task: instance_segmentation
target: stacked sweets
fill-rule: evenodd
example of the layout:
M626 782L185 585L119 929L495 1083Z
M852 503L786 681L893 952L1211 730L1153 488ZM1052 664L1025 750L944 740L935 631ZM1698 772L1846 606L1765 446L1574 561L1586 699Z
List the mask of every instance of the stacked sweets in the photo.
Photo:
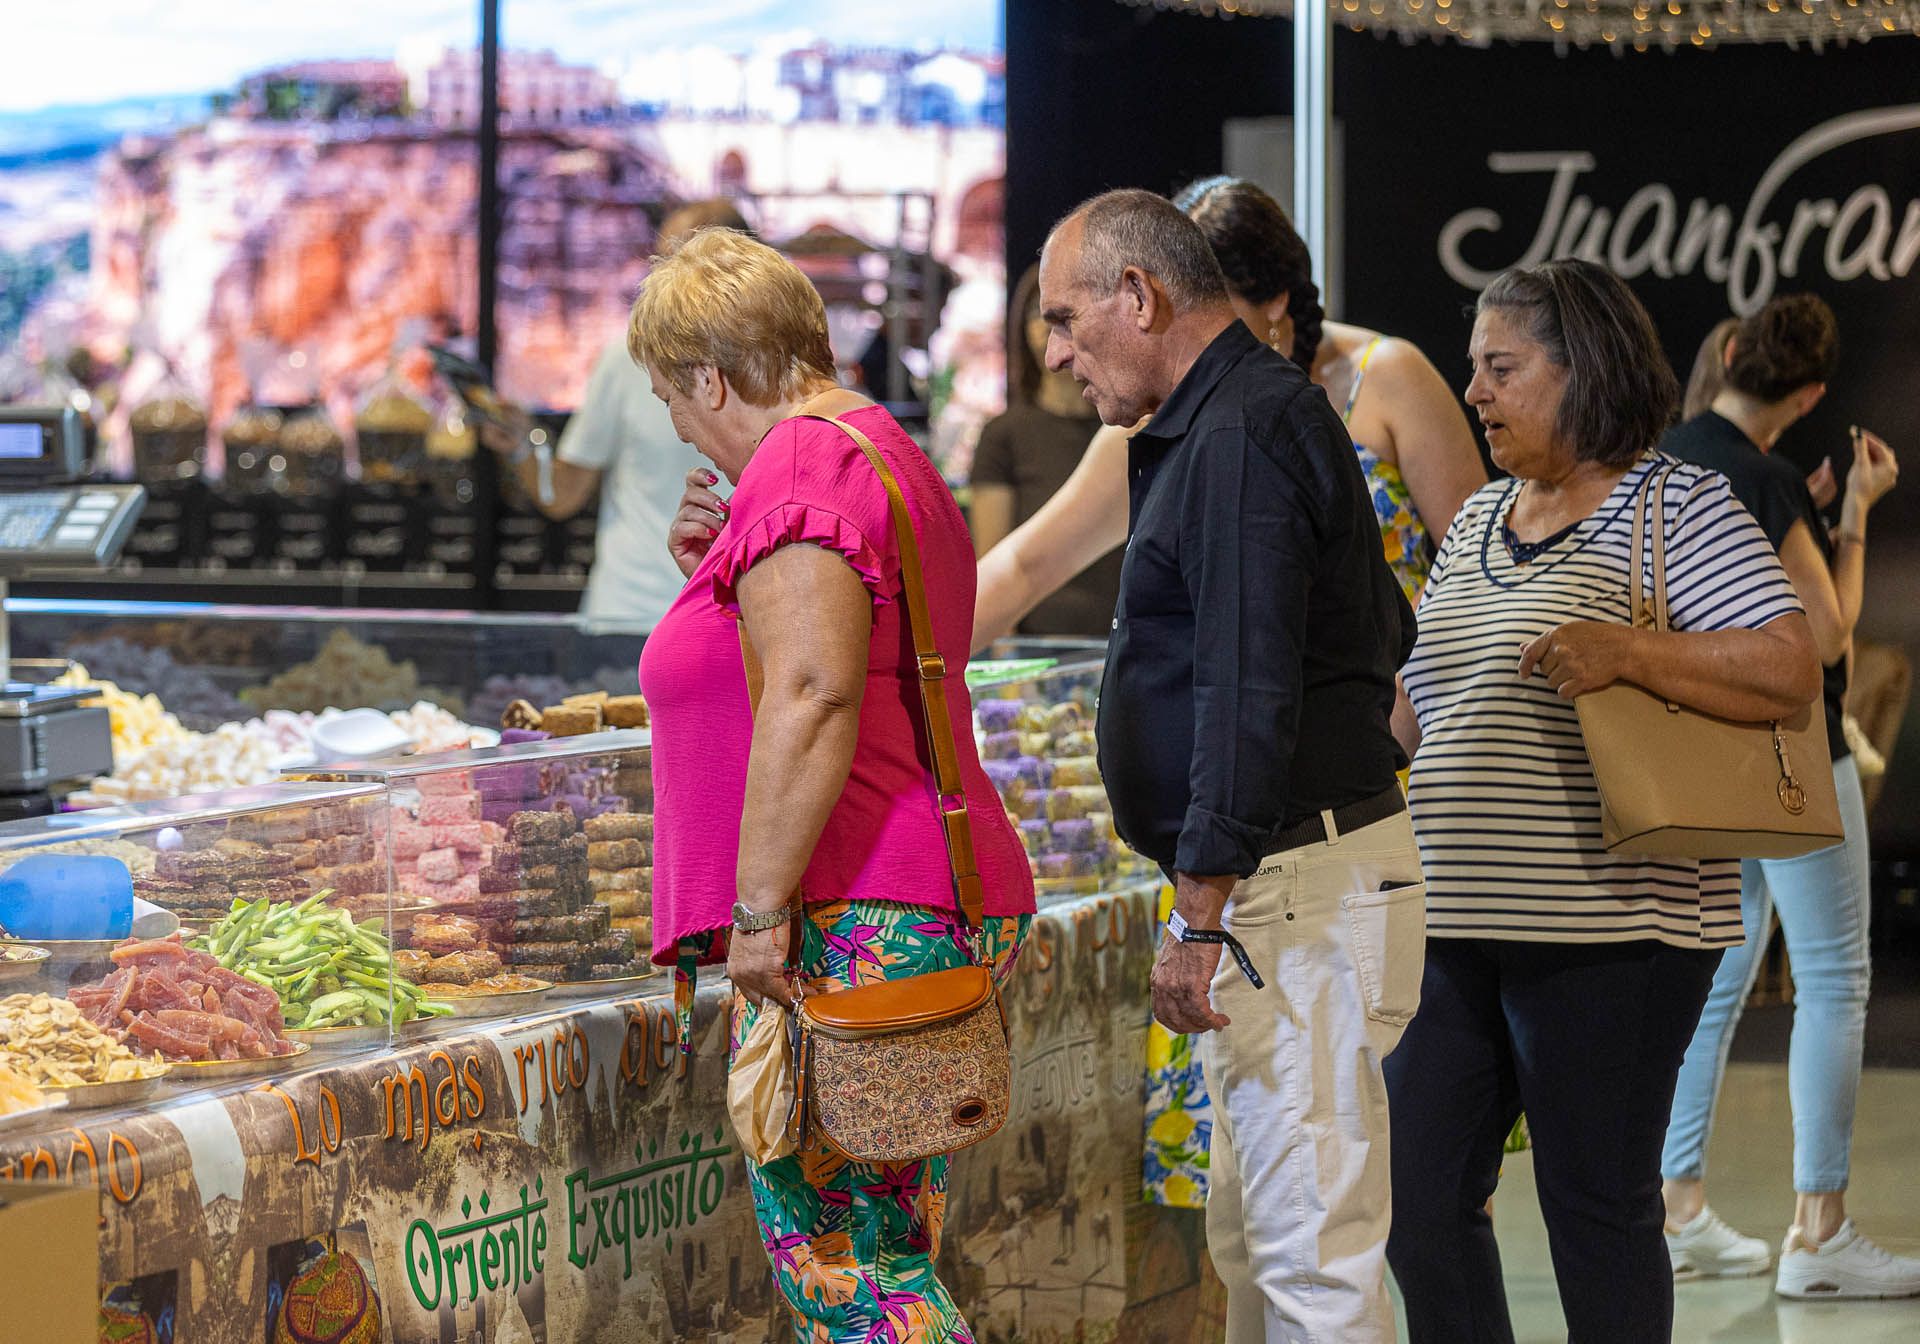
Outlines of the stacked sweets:
M612 929L630 934L643 956L651 940L651 894L653 819L649 813L611 812L588 818L583 827L588 843L589 881L593 901L607 909Z
M1094 891L1102 880L1141 863L1120 841L1114 831L1109 804L1097 762L1093 728L1082 705L1077 700L1053 701L1036 698L985 698L975 704L983 766L1016 823L1038 879L1061 891Z
M235 901L297 902L318 891L331 891L343 904L385 888L385 866L370 826L371 811L345 803L325 803L302 809L286 808L232 818L224 830L202 826L175 833L174 846L156 853L153 872L136 878L136 894L189 920L211 921L229 914Z
M549 810L523 810L510 815L505 824L507 841L493 851L476 877L480 894L461 908L480 925L485 939L509 968L521 974L556 982L594 981L646 974L650 970L630 928L613 928L610 907L593 900L591 856L593 844L570 806L561 802Z

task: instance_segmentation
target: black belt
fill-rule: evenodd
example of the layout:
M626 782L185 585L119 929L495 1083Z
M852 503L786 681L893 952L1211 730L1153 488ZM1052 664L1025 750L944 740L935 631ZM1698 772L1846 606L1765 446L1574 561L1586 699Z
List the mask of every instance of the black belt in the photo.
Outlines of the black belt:
M1407 808L1404 796L1397 785L1376 795L1332 810L1331 816L1336 835L1349 834L1398 814ZM1328 842L1335 837L1329 835L1323 815L1317 814L1280 830L1272 837L1265 851L1268 856L1309 845Z

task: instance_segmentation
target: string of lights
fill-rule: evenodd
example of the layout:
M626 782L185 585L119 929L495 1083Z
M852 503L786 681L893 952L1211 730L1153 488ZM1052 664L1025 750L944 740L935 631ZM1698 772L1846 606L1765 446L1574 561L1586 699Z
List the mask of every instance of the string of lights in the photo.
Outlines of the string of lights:
M1326 0L1333 20L1355 31L1398 36L1409 42L1422 37L1485 46L1497 41L1547 41L1564 48L1610 47L1617 51L1708 47L1723 43L1761 42L1816 49L1920 31L1920 0ZM1131 4L1216 16L1291 16L1293 0L1122 0Z

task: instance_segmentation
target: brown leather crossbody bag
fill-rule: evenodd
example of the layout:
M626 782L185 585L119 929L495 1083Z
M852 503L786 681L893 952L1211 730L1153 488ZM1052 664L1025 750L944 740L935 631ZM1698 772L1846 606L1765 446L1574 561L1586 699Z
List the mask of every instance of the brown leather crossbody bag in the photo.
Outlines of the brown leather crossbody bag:
M797 1145L814 1135L858 1162L907 1162L963 1149L999 1130L1010 1110L1011 1064L1006 1021L992 970L980 951L984 898L945 685L946 666L934 640L917 540L898 481L869 438L853 427L828 415L807 415L835 425L859 446L885 487L900 552L902 586L916 655L919 697L924 722L967 965L802 998L796 1011L795 1102L788 1135ZM742 643L756 712L762 678L742 625ZM789 968L798 971L802 910L795 892L795 924L789 942Z

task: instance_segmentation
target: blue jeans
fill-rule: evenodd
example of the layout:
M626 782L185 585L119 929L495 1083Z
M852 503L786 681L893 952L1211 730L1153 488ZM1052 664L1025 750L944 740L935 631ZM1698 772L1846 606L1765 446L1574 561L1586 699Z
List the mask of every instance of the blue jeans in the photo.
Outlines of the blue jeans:
M1735 1028L1760 966L1771 912L1777 909L1791 963L1795 995L1789 1062L1789 1090L1795 1138L1794 1187L1802 1195L1843 1191L1848 1185L1850 1145L1862 1064L1864 1025L1869 989L1869 874L1866 817L1856 764L1850 755L1833 765L1845 838L1843 844L1789 860L1746 860L1741 867L1745 945L1726 952L1681 1071L1662 1160L1665 1179L1702 1179L1714 1110Z

